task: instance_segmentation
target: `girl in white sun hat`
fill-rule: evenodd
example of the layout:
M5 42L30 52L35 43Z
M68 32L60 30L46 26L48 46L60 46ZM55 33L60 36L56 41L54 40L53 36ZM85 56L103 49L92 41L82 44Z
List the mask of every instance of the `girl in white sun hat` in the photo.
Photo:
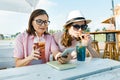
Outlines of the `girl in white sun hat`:
M90 20L88 20L84 18L84 17L79 10L73 10L75 11L71 11L68 15L68 18L64 26L64 32L55 33L54 35L53 35L56 42L58 46L60 51L62 52L58 54L57 54L55 58L57 60L61 63L65 63L69 62L69 60L76 58L76 51L74 51L70 54L69 54L65 57L63 57L61 56L63 51L67 48L73 48L81 41L83 45L85 45L87 49L90 53L91 57L99 57L99 55L91 46L91 38L89 34L85 34L84 31L87 29L88 25L86 25L92 21Z

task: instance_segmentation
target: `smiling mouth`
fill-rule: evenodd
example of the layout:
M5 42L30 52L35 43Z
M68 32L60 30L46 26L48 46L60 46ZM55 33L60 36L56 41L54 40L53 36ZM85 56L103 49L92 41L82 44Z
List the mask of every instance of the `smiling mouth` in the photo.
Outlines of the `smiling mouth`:
M44 30L46 28L38 28Z

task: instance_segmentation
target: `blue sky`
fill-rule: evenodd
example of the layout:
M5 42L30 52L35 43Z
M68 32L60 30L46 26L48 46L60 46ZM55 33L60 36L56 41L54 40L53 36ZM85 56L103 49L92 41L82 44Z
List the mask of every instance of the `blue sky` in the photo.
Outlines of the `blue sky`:
M91 31L95 31L98 27L100 30L104 27L106 27L109 25L102 24L100 23L104 20L112 16L113 15L112 10L111 11L112 5L111 0L68 0L70 1L66 0L40 0L40 1L37 6L37 8L41 8L46 10L48 12L50 19L51 22L49 26L49 29L58 30L62 30L63 28L64 23L66 22L67 16L68 13L73 10L80 10L82 12L86 19L91 19L92 21L89 25ZM28 22L29 16L31 14L18 13L14 12L10 12L2 11L0 9L0 33L5 34L14 34L18 32L24 32L22 31L26 30ZM114 0L114 5L118 4L119 3L120 5L120 0Z

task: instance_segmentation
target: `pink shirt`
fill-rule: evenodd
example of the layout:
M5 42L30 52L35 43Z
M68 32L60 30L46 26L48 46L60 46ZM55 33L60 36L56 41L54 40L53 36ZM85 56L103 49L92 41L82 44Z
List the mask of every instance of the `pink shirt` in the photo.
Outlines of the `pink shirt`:
M59 48L59 51L63 52L67 47L65 47L61 44L61 40L63 35L63 32L60 32L53 34L53 36ZM72 44L70 47L72 48L76 46L79 42L79 41L74 40L73 39Z
M18 58L22 58L22 59L26 57L31 54L32 50L32 48L35 36L31 35L29 35L25 32L23 33L18 35L15 42L14 55L14 57ZM53 37L50 35L44 35L45 43L46 41L45 48L45 55L47 63L49 60L50 54L55 51L59 49L58 48ZM34 60L29 64L39 64L40 63L41 65L42 61L43 60Z

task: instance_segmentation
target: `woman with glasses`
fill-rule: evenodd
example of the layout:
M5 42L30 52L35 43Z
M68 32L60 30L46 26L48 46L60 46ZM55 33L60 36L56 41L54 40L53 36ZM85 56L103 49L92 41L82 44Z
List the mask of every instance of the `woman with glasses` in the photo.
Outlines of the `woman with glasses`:
M49 58L51 53L56 54L58 53L58 47L57 47L55 42L53 38L47 31L49 23L50 23L49 18L49 17L46 11L42 9L36 9L38 10L34 10L31 15L28 23L28 29L24 32L20 34L17 36L14 50L14 54L16 66L17 67L29 65L40 64L45 63L49 61Z
M90 20L86 20L80 12L81 11L75 10L69 13L67 21L64 26L64 31L63 33L59 32L61 33L56 33L53 35L58 46L60 51L62 52L67 48L73 48L80 42L86 46L88 51L89 51L91 56L94 57L99 57L98 53L91 47L91 38L89 34L85 34L85 32L83 32L87 29L88 25L87 24L92 21ZM74 50L73 53L72 51L70 55L69 53L66 57L62 56L64 57L60 57L63 55L60 53L55 56L55 59L59 61L61 63L66 63L71 59L77 58L76 57L76 53Z

